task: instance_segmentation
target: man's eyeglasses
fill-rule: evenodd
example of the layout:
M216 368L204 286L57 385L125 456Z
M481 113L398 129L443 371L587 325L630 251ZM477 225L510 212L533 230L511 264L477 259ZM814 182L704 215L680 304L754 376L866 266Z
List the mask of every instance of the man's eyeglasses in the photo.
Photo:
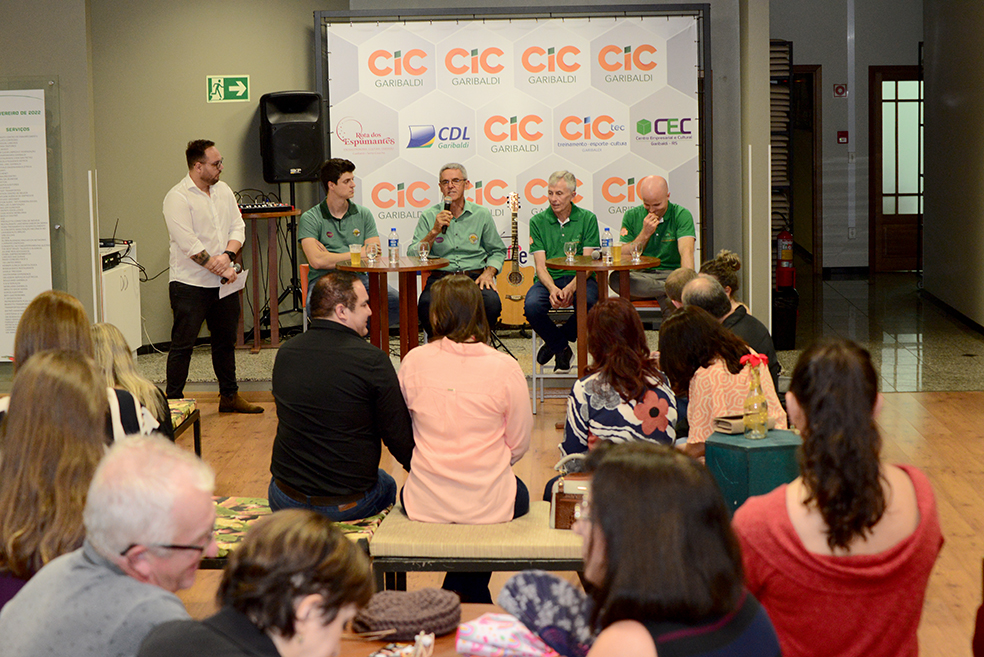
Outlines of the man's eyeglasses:
M204 545L199 546L197 545L175 544L147 544L146 547L174 550L186 550L197 551L202 554L208 549L212 542L214 537L214 529L209 532ZM129 552L140 544L136 543L131 543L126 549L120 552L120 556L126 556Z
M214 162L204 162L204 164L212 166L216 168L222 168L224 164L224 158Z
M464 179L458 178L455 178L447 180L440 180L440 186L445 186L452 185L456 186L461 185L464 181Z

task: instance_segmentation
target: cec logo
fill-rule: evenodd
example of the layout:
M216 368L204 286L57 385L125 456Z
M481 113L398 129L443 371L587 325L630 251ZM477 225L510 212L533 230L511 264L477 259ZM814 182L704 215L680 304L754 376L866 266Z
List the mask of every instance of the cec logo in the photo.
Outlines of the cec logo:
M507 189L507 183L500 179L494 179L486 183L479 181L474 184L473 197L467 199L479 205L485 205L500 206L505 204L507 200L507 194L493 194L493 190L500 190Z
M417 181L407 186L403 183L394 184L386 182L379 183L372 189L371 196L374 205L382 209L397 207L404 208L408 205L417 208L425 208L429 202L427 195L431 186L421 181ZM394 200L392 192L396 192Z
M632 203L636 202L637 186L634 178L625 179L616 176L606 179L602 184L601 190L603 198L611 203L620 203L624 201Z
M426 53L419 49L412 49L404 53L398 50L392 53L384 50L376 50L368 57L368 67L373 74L380 77L391 75L401 76L405 74L416 76L422 75L429 69L420 62L426 57Z
M576 46L565 46L558 49L551 47L545 50L537 46L531 46L524 51L521 59L524 69L529 72L536 73L544 71L555 72L555 71L572 72L577 71L581 65L574 58L581 52Z
M406 148L429 148L434 145L435 141L444 142L466 142L471 140L468 134L468 127L450 126L441 127L438 131L433 125L409 125L410 138ZM463 144L458 148L467 146Z
M498 62L498 58L503 56L503 51L495 46L484 50L472 49L470 52L462 48L455 48L450 50L445 57L445 66L449 72L459 75L470 73L476 74L483 72L490 74L497 74L503 70L504 66Z
M637 133L641 135L647 135L651 133L658 135L688 135L692 134L691 130L686 125L694 119L689 118L661 118L654 121L650 121L646 119L639 120L636 125Z
M542 118L536 115L528 115L521 117L514 116L508 119L500 114L487 118L484 127L484 135L493 142L514 141L521 139L525 141L538 141L543 135L535 126L542 124Z
M602 69L611 72L621 70L633 70L648 71L653 69L657 65L652 56L658 51L654 46L647 44L638 45L633 51L632 46L621 47L613 45L604 46L599 52L598 62Z
M539 178L533 178L524 186L524 195L528 202L534 205L542 205L547 203L546 191L548 187L547 181ZM575 192L574 198L572 200L573 203L579 203L584 197ZM579 179L576 179L577 187L580 188L583 182Z
M597 139L610 139L618 132L625 131L625 126L613 124L614 118L608 115L601 115L596 118L571 116L564 118L559 124L561 135L569 141Z

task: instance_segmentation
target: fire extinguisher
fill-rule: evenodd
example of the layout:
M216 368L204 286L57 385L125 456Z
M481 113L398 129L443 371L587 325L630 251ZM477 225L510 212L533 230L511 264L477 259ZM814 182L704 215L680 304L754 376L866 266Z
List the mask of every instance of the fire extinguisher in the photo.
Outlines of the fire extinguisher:
M776 274L777 282L777 287L795 287L795 271L793 267L793 237L786 226L779 233L777 237L778 253L778 265Z

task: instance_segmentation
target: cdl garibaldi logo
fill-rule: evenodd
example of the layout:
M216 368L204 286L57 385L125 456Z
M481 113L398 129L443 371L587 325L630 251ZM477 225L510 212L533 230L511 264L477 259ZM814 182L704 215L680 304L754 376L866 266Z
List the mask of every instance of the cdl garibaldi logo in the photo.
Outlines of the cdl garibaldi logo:
M396 141L393 137L385 136L378 132L365 130L360 121L352 117L346 117L338 121L335 127L335 135L342 143L351 148L390 146L396 146Z
M446 126L436 129L434 125L409 125L410 137L406 149L431 148L436 142L439 149L453 149L468 148L471 139L468 133L468 126Z

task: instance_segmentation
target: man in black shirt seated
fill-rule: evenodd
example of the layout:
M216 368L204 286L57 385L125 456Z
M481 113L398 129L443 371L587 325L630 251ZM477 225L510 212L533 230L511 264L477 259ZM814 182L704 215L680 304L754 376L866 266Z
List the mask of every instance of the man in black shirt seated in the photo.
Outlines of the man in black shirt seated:
M379 513L395 501L396 483L392 476L379 468L382 442L408 472L414 445L411 420L389 354L365 342L370 311L366 289L356 275L335 270L320 277L309 299L312 319L308 331L281 345L275 362L272 383L278 418L278 432L273 447L269 501L272 510L295 507L312 509L336 521L359 519Z
M682 298L684 305L693 305L703 308L744 341L755 351L768 357L768 367L776 390L778 391L778 378L781 368L770 333L763 323L748 313L746 307L741 303L732 304L726 291L716 279L705 274L700 274L684 287Z

